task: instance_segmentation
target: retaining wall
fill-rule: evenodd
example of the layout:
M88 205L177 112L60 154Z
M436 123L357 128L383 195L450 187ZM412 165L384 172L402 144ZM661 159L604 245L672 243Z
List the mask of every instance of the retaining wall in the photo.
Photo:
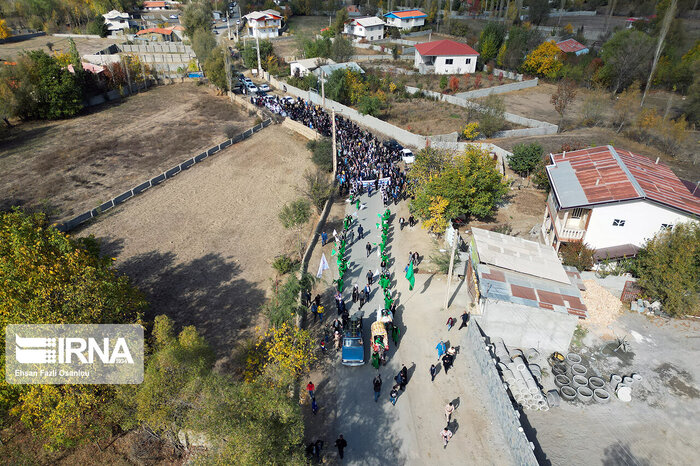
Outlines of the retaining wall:
M519 411L515 409L496 367L496 362L488 349L481 331L475 319L468 324L466 335L461 339L464 348L462 352L472 357L478 367L479 372L472 374L479 379L475 385L483 387L484 394L490 413L490 419L501 428L506 444L503 446L509 450L513 458L513 463L522 466L538 466L533 450L534 448L522 430Z
M402 32L401 37L412 37L421 36L432 33L432 29L428 29L428 30L419 31L408 33L403 33Z
M505 78L519 81L523 81L523 74L520 74L515 72L494 68L492 72L494 76L498 76L502 73Z
M97 35L75 34L66 33L62 33L60 34L52 34L52 36L57 37L79 38L101 39L101 36Z
M160 184L168 180L183 171L204 160L225 148L229 146L245 139L260 131L271 124L272 120L268 119L256 126L245 131L245 132L214 146L203 152L178 164L171 168L147 180L103 203L97 207L81 214L56 227L61 231L70 231L85 222L116 206L121 204L152 187Z
M480 89L458 93L453 96L464 99L470 99L484 97L495 94L500 94L519 90L538 86L538 78L535 79L506 84ZM494 72L496 76L498 75Z
M289 118L285 118L282 122L282 126L286 127L292 130L306 138L312 140L317 140L322 137L314 130L300 123Z

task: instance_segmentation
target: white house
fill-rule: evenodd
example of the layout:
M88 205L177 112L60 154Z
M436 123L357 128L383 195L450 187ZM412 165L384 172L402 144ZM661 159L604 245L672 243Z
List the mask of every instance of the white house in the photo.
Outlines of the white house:
M524 239L472 227L472 236L466 268L465 284L472 301L479 306L471 313L484 332L492 338L502 338L506 345L522 348L536 348L549 351L562 351L567 349L579 320L587 318L587 309L579 292L585 288L579 274L574 267L563 267L553 248Z
M641 246L658 231L671 228L680 222L696 220L700 217L700 200L666 165L637 154L610 146L592 148L550 155L552 164L546 167L551 189L545 209L541 231L544 242L558 250L563 243L582 242L596 250L596 259L617 258L634 255Z
M474 73L476 70L476 64L479 53L468 45L450 40L439 40L415 45L415 59L414 66L423 74L433 73L438 74L455 74Z
M294 61L290 63L290 74L293 76L303 77L307 75L315 70L319 67L326 64L335 64L334 60L323 58L308 58L310 59L305 59Z
M255 11L244 16L247 23L247 33L249 37L267 38L278 37L281 24L282 17L278 11L269 9L262 11Z
M411 9L413 10L392 11L384 15L387 25L401 29L409 29L415 27L419 27L425 25L425 19L428 15L417 9Z
M125 30L129 28L129 21L130 15L127 13L123 13L116 10L111 11L101 16L103 16L109 32L112 34Z
M353 40L360 40L364 39L368 41L374 41L384 39L384 29L385 23L379 18L372 16L365 17L355 18L345 23L344 29L344 33L352 36Z

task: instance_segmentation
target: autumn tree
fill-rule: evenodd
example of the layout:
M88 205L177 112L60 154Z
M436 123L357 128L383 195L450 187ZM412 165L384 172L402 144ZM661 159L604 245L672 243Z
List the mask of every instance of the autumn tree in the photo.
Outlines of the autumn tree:
M562 67L562 63L559 58L561 52L554 41L552 40L543 43L531 52L526 58L523 64L523 70L533 74L550 78L554 78L558 70Z
M650 69L653 55L654 39L641 31L630 29L626 29L617 32L602 46L601 57L604 64L598 73L598 79L609 87L613 94L625 89L636 80L644 79Z
M216 47L209 55L205 62L203 68L209 81L222 91L227 92L229 85L228 76L226 70L226 61L225 59L226 47Z
M639 111L639 105L641 94L638 83L631 86L619 95L613 107L613 124L618 126L615 132L619 133L625 125L627 125L634 121Z
M0 40L5 39L11 36L11 32L10 28L6 25L6 20L2 18L0 18Z
M565 113L570 103L574 102L577 92L577 85L573 80L567 79L561 79L558 84L556 91L551 96L550 101L554 107L555 111L560 115L559 127L561 132L563 126Z
M449 80L449 87L452 92L456 94L459 89L459 78L455 76L451 76Z
M700 224L696 222L679 223L670 229L661 230L645 243L633 263L633 270L638 279L638 284L650 300L660 300L663 306L664 311L674 316L693 315L700 313L699 304L700 282Z

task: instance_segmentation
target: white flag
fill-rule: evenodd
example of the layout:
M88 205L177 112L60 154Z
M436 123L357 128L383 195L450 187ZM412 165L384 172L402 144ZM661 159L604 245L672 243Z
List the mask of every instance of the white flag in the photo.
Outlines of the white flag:
M329 265L325 256L324 252L320 261L319 268L317 274L317 278L321 278L324 271L328 269L329 269Z
M380 273L379 274L379 269L375 269L377 270L374 273L374 277L379 277Z
M333 232L333 236L335 237L337 236L337 232L334 228Z

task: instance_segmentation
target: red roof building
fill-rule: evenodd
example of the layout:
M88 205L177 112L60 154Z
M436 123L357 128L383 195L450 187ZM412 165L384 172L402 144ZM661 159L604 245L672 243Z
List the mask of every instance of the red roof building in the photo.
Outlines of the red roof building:
M557 47L564 53L574 53L577 55L586 54L590 51L586 46L573 39L567 39L567 40L556 43Z
M446 39L436 41L417 44L415 46L416 50L423 56L477 56L480 54L471 47L469 45Z
M153 10L166 9L168 8L165 2L166 1L145 1L143 4L143 8L147 10Z
M479 54L473 48L466 44L450 40L440 40L415 45L415 60L414 65L423 74L429 73L442 74L455 74L474 73L476 69L476 64Z

